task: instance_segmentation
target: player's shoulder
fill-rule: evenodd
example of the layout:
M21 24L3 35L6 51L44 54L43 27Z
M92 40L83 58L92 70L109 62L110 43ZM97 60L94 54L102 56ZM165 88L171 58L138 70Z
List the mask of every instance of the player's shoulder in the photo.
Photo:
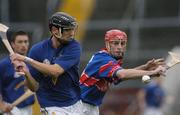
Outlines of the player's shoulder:
M68 46L77 46L75 47L79 46L80 48L80 44L77 40L73 39L68 43Z
M81 46L79 42L73 39L67 44L66 44L64 48L66 48L64 49L69 51L70 48L71 50L72 51L81 51L82 50Z
M31 47L30 51L35 51L39 52L40 49L44 49L44 45L45 46L48 44L49 40L50 39L46 39L46 40L41 41L35 44Z
M111 60L111 56L110 58L109 55L106 53L99 51L97 52L95 52L91 58L89 62L94 63L98 64L96 63L101 64L106 63L110 61Z
M51 40L47 39L42 41L41 41L33 45L32 47L36 48L41 47L44 45L49 44L47 43Z
M111 61L112 62L116 62L116 60L108 53L101 50L95 53L94 54L91 59L90 62L91 63L99 64L101 65L104 64L102 65L109 63Z
M102 59L100 60L107 59L113 59L113 58L107 51L101 50L99 51L94 53L94 57L95 55L96 57Z

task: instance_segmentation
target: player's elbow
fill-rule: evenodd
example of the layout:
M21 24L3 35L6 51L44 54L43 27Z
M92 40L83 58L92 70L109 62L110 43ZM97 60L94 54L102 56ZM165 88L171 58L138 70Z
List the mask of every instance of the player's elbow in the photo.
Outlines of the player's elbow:
M125 77L125 73L124 70L119 70L116 72L116 76L121 79L123 79Z
M61 75L64 73L64 69L58 65L56 64L55 64L53 69L52 70L50 74L52 75L50 76L57 77Z
M120 79L124 81L129 79L127 73L126 69L121 69L123 70L118 70L116 74L116 76Z
M51 73L51 76L56 77L56 78L62 74L64 72L60 71L55 71Z

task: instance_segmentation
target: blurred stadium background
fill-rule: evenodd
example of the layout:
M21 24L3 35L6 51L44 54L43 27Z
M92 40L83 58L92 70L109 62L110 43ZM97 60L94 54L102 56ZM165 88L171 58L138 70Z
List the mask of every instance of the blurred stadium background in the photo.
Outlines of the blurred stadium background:
M180 52L180 47L179 49L180 41L180 0L0 0L0 22L12 27L14 30L22 28L30 34L31 40L31 45L49 36L47 19L56 11L64 11L72 15L78 19L79 27L76 38L80 41L83 48L83 53L81 59L80 73L85 65L86 65L92 54L104 46L104 35L107 30L114 28L123 29L128 35L128 45L123 67L128 68L137 66L144 63L149 59L162 57L166 58L168 54L168 51ZM136 98L136 92L145 85L139 80L134 80L122 83L117 86L112 86L111 90L107 94L106 98L104 99L104 103L101 107L101 115L140 115L137 105ZM178 115L180 112L180 102L175 99L180 95L179 84L180 84L177 80L180 75L178 72L180 66L176 66L173 70L168 72L168 77L164 81L164 85L169 97L164 108L165 114L170 115ZM0 58L5 57L8 53L1 41L0 44ZM37 102L34 106L34 115L40 114L37 107Z

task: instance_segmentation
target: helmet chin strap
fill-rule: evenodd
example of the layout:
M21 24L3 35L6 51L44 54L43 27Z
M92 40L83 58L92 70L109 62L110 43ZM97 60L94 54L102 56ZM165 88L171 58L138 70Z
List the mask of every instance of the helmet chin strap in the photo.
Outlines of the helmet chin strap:
M65 39L62 38L63 28L61 27L57 30L59 30L59 32L55 34L56 33L53 34L56 38L58 41L59 42L62 44L67 44L70 40L71 42L74 38L73 37L69 38L63 38Z
M62 28L60 26L58 35L56 34L53 35L57 38L57 39L59 43L63 44L67 44L69 42L65 40L62 38Z
M122 56L117 56L119 57L115 56L117 57L113 56L116 60L123 59L124 54L123 52Z
M59 31L58 35L56 34L54 34L56 38L57 37L59 39L61 39L62 35L61 27L60 29L59 27Z

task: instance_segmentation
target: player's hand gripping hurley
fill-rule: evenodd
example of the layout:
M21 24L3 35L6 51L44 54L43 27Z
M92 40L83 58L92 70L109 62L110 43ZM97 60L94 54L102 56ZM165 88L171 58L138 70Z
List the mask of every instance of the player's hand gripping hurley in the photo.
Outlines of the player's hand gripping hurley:
M170 52L168 52L169 56L170 56L170 60L166 63L167 67L166 68L167 70L171 68L180 63L180 55L176 53Z
M35 93L31 91L28 89L24 94L12 103L12 106L15 107L16 106L25 100L29 97L35 94Z
M6 47L10 54L14 54L14 52L7 38L7 35L6 35L9 28L10 27L8 27L5 25L1 23L0 24L0 36L2 41ZM22 72L18 72L19 75L26 75Z
M167 70L171 68L180 63L180 55L172 52L168 52L168 53L170 57L170 59L166 64L167 67L166 68ZM146 75L142 77L142 81L145 83L149 83L151 80L149 76ZM150 77L160 77L160 75L155 76L157 75L153 76ZM156 62L159 60L155 60ZM149 77L149 78L148 79L148 77Z

